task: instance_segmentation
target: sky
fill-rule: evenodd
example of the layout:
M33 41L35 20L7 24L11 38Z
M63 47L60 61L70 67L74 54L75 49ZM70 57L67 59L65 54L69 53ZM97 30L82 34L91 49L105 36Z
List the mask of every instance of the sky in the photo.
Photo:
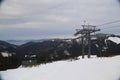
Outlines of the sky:
M83 22L86 21L86 24L97 25L98 25L113 21L120 20L120 0L75 0L28 0L4 0L0 6L0 40L11 40L15 39L16 40L35 39L55 38L63 37L64 38L68 37L72 37L75 32L76 32L75 29L77 29L81 28L81 25L85 23ZM101 28L101 32L107 33L120 34L120 22L118 23L111 24L109 25L97 27L100 28ZM107 27L112 27L110 28L105 28Z

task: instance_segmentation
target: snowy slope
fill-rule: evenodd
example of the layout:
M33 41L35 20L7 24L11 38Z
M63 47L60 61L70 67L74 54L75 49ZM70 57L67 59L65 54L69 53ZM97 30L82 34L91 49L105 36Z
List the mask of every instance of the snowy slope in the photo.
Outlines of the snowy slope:
M74 61L60 61L52 63L49 63L45 65L42 65L30 68L23 68L13 69L5 71L1 71L0 74L1 74L1 78L4 80L120 80L120 56L116 56L116 57L105 58L101 58L81 59Z
M110 40L116 43L117 44L119 44L120 42L120 38L116 37L109 37L108 40Z

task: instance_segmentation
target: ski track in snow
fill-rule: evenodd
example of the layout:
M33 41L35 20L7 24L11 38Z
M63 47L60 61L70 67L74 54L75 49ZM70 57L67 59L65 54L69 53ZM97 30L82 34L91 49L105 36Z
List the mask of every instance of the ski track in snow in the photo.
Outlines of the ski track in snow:
M0 73L3 80L119 80L120 76L120 56L114 56L116 57L102 58L95 58L95 57L90 59L84 58L86 59L81 59L74 61L69 61L71 60L65 61L59 61L42 65L36 66L37 67L25 68L21 67L16 69L13 69L5 71L1 71Z

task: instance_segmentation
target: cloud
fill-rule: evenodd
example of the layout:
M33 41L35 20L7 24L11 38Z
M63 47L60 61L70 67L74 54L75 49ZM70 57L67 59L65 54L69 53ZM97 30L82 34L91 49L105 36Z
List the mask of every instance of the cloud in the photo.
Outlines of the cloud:
M0 7L1 5L3 1L4 0L0 0Z
M120 5L120 0L118 0L118 1Z
M118 0L119 1L120 3L120 0Z
M85 20L89 22L91 24L102 24L102 23L116 20L120 19L120 15L119 17L120 12L120 8L117 1L113 0L103 0L99 1L93 0L53 0L11 0L5 0L0 9L0 34L1 38L7 39L8 37L11 38L15 38L16 36L20 36L27 37L23 35L24 34L25 34L29 37L33 36L37 36L46 35L44 36L60 35L62 32L62 36L64 34L74 34L74 30L77 28L81 28L78 26L74 26L83 24L84 19ZM11 37L7 35L10 34L15 34ZM21 32L22 34L20 34Z

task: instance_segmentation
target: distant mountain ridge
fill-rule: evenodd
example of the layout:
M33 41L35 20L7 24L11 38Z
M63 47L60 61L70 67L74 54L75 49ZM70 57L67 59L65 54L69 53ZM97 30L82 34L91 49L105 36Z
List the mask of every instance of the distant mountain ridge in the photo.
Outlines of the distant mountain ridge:
M28 42L41 42L46 40L48 39L42 39L38 40L7 40L5 41L11 44L18 45L19 46Z

